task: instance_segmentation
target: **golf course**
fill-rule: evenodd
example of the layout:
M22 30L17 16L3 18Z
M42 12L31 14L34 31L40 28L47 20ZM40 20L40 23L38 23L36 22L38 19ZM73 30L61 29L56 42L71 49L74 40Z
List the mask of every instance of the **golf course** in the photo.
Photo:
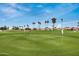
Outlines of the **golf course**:
M26 32L22 31L6 31L0 32L0 56L79 56L79 32L69 31L64 31L64 35L62 37L61 32L60 30L51 31L53 30L50 31L50 30L43 31L45 30L34 30L32 31L24 31Z

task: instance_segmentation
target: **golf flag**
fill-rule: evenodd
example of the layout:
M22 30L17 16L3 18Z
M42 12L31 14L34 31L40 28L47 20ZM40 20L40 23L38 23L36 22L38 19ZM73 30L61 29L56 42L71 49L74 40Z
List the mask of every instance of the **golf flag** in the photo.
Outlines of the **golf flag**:
M62 35L64 34L63 28L61 31Z
M63 35L64 34L63 27L63 19L61 19L61 23L62 21L61 26L61 34Z

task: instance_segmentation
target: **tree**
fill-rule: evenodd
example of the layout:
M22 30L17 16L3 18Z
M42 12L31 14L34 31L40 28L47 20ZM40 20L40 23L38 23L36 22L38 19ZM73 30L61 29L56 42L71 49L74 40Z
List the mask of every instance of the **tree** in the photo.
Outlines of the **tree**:
M23 30L23 26L19 26L20 30Z
M6 26L2 26L4 27L0 27L0 30L8 30L10 28Z
M32 25L33 23L33 29L35 29L35 24L37 23L33 22Z
M79 22L77 22L78 25L77 26L79 27Z
M6 30L8 28L6 27L0 27L0 30Z
M19 27L13 26L12 29L15 30L19 30Z
M27 28L29 28L29 25L27 23Z
M27 28L24 29L27 30L31 30L31 27L30 29L28 24L27 23Z
M39 30L40 30L41 21L40 23L38 20Z
M79 31L79 22L77 22L77 25Z
M25 28L26 26L24 24L24 31L25 33Z
M52 18L51 21L52 19L53 27L53 31L54 31L56 20L56 18Z
M48 26L49 21L47 21L49 20L45 21L45 25L46 25L45 29L49 27Z

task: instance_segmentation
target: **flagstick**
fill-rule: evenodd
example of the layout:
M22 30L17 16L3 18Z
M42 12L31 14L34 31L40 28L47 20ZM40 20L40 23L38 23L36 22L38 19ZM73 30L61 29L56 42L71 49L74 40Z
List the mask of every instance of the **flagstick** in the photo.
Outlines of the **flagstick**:
M63 37L64 34L63 23L63 19L61 19L62 23L61 24L61 33Z
M63 27L61 31L62 35L63 37L64 32Z

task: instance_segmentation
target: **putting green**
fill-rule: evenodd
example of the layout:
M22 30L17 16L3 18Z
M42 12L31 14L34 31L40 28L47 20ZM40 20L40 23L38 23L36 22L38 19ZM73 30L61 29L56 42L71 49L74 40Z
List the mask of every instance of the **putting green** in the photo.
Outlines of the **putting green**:
M65 31L64 36L61 36L61 35L60 31L53 31L55 32L51 31L35 31L27 32L29 31L23 32L19 31L15 32L17 31L13 32L8 32L4 31L6 32L0 32L0 55L2 56L6 56L4 55L9 56L70 56L74 55L79 56L79 32L67 31Z

